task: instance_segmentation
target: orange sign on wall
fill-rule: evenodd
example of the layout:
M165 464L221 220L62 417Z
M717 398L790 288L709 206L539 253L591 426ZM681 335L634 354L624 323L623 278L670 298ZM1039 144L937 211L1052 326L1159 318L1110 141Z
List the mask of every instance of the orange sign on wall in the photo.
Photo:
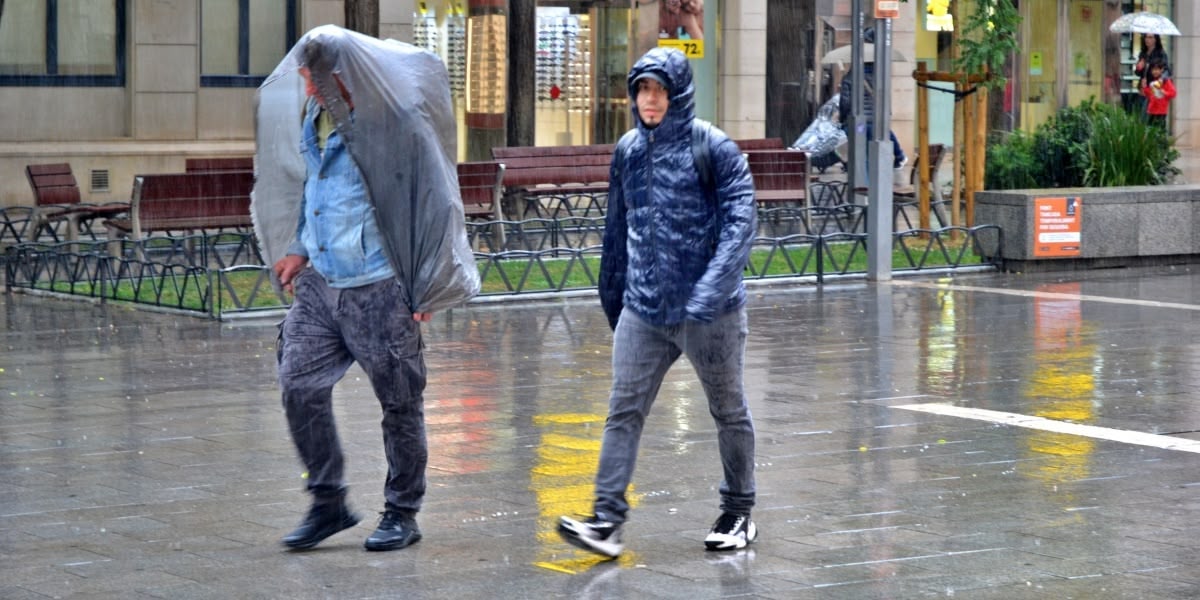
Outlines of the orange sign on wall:
M876 0L874 15L876 19L888 18L887 19L899 18L900 3L899 0Z
M1049 197L1035 199L1033 256L1045 258L1050 257L1076 257L1080 255L1081 243L1081 217L1082 209L1080 197Z

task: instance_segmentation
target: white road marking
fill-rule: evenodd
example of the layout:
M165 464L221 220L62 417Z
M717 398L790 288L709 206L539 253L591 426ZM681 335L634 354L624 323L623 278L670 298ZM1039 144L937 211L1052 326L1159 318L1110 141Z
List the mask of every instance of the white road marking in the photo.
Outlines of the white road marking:
M936 403L899 405L892 408L977 420L1032 429L1066 434L1184 452L1200 453L1200 441L1177 438L1169 436L1079 424L1014 413Z
M894 280L889 283L895 286L941 290L992 293L1005 295L1051 299L1087 301L1188 310L1200 310L1200 305L1124 298L1029 290L1017 290L1013 289L937 283L932 282L905 280Z

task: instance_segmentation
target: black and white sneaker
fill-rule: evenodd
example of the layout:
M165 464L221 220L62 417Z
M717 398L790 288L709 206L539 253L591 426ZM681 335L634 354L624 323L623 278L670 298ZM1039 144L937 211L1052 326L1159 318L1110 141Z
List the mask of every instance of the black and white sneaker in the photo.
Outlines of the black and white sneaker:
M719 517L712 527L705 540L706 550L731 550L744 548L757 537L757 528L748 516L740 516L725 512Z
M559 522L557 530L561 537L567 542L577 547L612 558L619 556L623 549L621 541L621 524L601 520L594 516L582 521L565 516L561 516Z

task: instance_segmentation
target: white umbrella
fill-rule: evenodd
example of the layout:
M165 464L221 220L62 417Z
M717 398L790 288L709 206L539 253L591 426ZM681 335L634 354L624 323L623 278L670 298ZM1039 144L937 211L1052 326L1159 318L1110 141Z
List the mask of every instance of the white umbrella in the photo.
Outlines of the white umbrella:
M852 45L846 45L829 51L821 60L821 64L845 64L851 62L852 52ZM864 43L862 50L862 59L864 63L872 63L874 60L874 45L870 43ZM893 49L892 54L893 61L900 62L904 62L908 60L899 52Z
M1161 35L1178 36L1182 34L1169 18L1160 14L1146 11L1140 11L1123 15L1114 21L1109 30L1115 33L1148 33Z

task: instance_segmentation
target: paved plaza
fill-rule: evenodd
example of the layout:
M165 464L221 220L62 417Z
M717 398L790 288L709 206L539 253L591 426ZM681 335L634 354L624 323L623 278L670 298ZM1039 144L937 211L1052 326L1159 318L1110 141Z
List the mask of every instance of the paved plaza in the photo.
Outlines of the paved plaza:
M1179 267L1022 275L989 273L833 284L751 288L747 384L758 433L758 542L743 552L705 553L702 540L717 511L718 467L714 426L691 368L683 360L669 373L647 426L634 484L625 555L608 563L564 544L553 531L559 514L587 513L607 401L611 335L595 296L553 301L487 302L440 314L425 328L429 382L425 400L431 455L421 543L399 552L369 554L361 547L382 508L383 463L377 402L355 367L334 393L354 507L371 517L308 552L288 552L278 543L307 510L302 472L287 433L274 377L276 318L227 322L21 294L0 297L0 598L335 598L478 599L501 598L1021 599L1200 598L1200 410L1196 389L1200 374L1200 271Z

